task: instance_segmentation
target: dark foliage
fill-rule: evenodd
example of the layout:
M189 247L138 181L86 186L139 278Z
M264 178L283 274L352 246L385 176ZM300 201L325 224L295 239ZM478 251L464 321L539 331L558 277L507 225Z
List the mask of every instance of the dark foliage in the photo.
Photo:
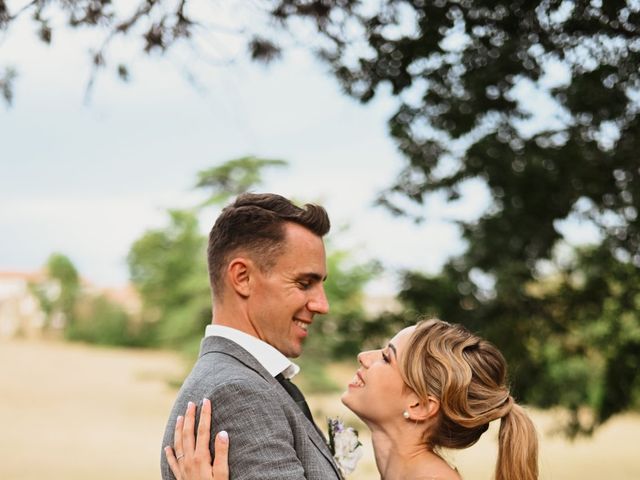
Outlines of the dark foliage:
M398 100L398 110L389 122L389 131L408 161L393 185L379 197L379 203L397 213L423 220L419 207L432 192L444 192L452 202L460 197L462 185L471 180L485 184L492 200L489 209L475 222L459 222L468 250L448 263L441 274L431 279L413 271L406 274L402 298L410 308L471 326L498 343L513 365L515 391L520 399L543 406L564 405L573 413L569 433L589 432L612 415L638 404L637 374L640 285L640 163L637 152L640 148L640 4L630 1L518 1L508 2L456 0L414 1L385 0L375 7L348 2L313 2L314 8L307 12L310 2L281 1L274 12L281 19L305 17L314 20L323 39L322 54L348 94L367 103L384 84ZM600 245L561 254L565 241L561 222L570 218L592 224L598 231ZM549 102L557 112L551 120L538 121L528 95L535 94ZM595 412L591 421L578 420L578 410L587 405Z

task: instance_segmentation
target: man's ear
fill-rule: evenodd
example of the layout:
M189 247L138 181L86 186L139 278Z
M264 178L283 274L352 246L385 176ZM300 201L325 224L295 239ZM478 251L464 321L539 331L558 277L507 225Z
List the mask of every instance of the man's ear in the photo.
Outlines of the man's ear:
M410 401L406 410L409 412L409 419L416 421L426 421L434 418L438 413L440 409L440 402L436 397L429 395L426 400L419 399L418 396L412 393L410 397Z
M253 265L251 261L244 257L236 257L230 261L226 270L226 274L229 285L237 294L243 297L248 297L251 291L251 274Z

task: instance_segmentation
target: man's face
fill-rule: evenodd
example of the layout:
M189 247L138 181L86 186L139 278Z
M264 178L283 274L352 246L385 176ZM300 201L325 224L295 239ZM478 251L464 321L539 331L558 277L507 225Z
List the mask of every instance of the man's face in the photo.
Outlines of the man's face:
M285 245L283 251L272 268L267 272L255 271L249 308L250 318L258 337L278 350L287 357L296 358L302 353L302 345L308 333L308 329L315 315L328 313L329 306L324 290L323 283L327 276L325 251L322 239L302 226L289 222L285 226Z

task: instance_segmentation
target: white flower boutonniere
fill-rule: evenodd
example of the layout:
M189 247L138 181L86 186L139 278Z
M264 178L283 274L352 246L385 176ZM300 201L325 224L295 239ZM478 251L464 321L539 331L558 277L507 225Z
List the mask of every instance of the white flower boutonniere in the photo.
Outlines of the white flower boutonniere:
M354 429L350 427L345 427L341 420L328 418L329 445L331 452L342 475L344 477L354 471L358 462L362 456L362 445L358 438L358 432Z

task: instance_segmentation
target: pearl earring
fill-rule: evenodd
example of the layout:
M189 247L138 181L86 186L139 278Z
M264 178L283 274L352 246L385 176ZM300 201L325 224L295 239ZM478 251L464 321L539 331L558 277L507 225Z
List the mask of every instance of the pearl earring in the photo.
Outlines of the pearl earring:
M406 419L409 419L410 415L408 411L405 410L403 413L403 417Z

